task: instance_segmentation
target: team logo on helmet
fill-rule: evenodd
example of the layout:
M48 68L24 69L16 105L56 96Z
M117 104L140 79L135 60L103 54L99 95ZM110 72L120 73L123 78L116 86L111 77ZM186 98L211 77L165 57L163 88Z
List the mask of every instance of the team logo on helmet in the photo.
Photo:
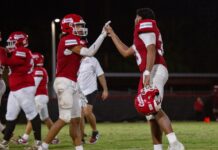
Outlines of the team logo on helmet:
M159 94L159 90L156 88L150 87L151 86L147 87L144 87L139 94L138 93L135 99L135 107L138 112L144 115L147 115L152 114L158 112L161 108L161 102L162 100Z

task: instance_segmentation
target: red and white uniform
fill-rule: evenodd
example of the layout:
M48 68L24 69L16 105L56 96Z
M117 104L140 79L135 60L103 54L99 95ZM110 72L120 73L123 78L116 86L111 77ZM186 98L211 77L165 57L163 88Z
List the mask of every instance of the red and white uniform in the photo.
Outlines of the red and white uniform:
M47 88L48 80L48 75L46 69L43 67L36 67L38 66L34 67L33 73L33 77L36 78L40 78L39 84L35 79L36 89L36 95L35 93L36 97L38 95L48 95L48 86Z
M86 47L84 41L79 38L81 37L76 36L71 34L71 35L64 36L60 41L58 46L57 61L57 70L56 77L65 77L76 82L77 80L77 73L79 69L80 64L81 56L75 53L74 53L70 50L68 48L79 45Z
M77 73L79 69L82 56L78 55L79 54L74 53L70 50L67 48L71 48L75 46L81 45L86 48L86 42L79 37L71 34L70 34L61 38L60 42L59 42L57 58L57 69L56 78L54 82L54 89L58 96L59 112L59 118L60 118L66 122L69 122L71 118L74 118L81 117L80 97L78 87L76 81L77 83Z
M19 47L11 53L11 57L2 57L2 64L9 67L9 86L11 91L15 91L25 87L34 86L34 80L31 73L32 73L33 69L33 60L31 51L27 48L23 47Z
M38 113L39 111L40 119L43 121L48 118L49 118L48 107L47 109L48 97L48 89L47 85L48 83L48 76L47 72L45 68L41 66L35 66L33 71L33 75L35 82L36 91L35 96L35 102Z
M151 72L150 84L157 87L160 93L160 95L163 99L163 96L164 86L168 78L168 74L167 67L165 60L163 56L163 44L161 35L156 23L156 21L151 19L146 19L139 21L139 23L135 26L134 37L134 42L133 49L134 49L137 62L140 71L142 75L146 68L147 54L147 50L146 45L150 44L144 42L148 40L144 40L142 35L152 33L154 36L155 41L151 44L155 44L156 48L156 53L155 62ZM141 77L138 88L138 94L144 86L143 83L143 78L141 74Z
M155 33L156 39L156 48L157 52L156 53L155 64L161 64L165 66L166 66L166 63L163 56L163 45L161 35L158 28L156 24L156 21L149 19L144 19L146 20L142 20L135 26L134 37L134 43L136 50L135 48L135 53L140 72L143 73L146 68L146 61L147 53L147 49L144 42L140 39L139 35L143 33L147 33L151 32Z
M2 62L3 65L8 66L9 70L9 86L11 90L9 94L8 101L6 117L6 120L15 120L17 117L21 109L25 112L26 117L28 120L32 120L37 114L36 108L34 102L35 89L35 85L34 80L32 75L33 67L33 60L31 51L27 48L23 47L20 47L16 49L11 53L11 57L7 57L5 53L1 54L1 58Z

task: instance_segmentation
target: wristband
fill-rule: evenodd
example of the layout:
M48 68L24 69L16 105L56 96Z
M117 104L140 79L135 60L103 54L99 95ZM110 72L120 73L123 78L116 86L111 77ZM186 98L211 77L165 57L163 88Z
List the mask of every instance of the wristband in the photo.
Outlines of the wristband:
M150 75L150 71L146 70L143 72L143 76L145 76Z

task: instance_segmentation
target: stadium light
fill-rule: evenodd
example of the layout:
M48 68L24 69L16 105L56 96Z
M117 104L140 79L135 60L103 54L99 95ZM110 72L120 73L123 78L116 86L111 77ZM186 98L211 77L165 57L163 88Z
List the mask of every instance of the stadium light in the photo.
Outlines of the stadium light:
M55 23L59 23L61 21L59 20L61 19L58 18L54 19L54 21Z
M57 18L51 21L51 38L52 54L52 86L53 84L55 79L56 69L56 23L60 22L60 19ZM56 96L52 87L52 97L54 98Z

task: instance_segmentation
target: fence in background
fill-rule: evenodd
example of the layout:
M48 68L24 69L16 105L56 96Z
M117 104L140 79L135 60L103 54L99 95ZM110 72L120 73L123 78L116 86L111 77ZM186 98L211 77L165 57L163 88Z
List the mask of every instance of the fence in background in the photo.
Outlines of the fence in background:
M193 109L193 103L197 96L202 96L203 100L207 107L205 111L207 115L213 119L212 108L212 103L211 98L213 86L218 84L218 74L170 74L169 79L165 87L165 95L164 100L162 106L163 108L172 120L195 120L195 113ZM104 101L100 101L100 96L95 106L94 111L96 115L97 121L101 122L106 121L118 122L123 121L132 121L141 120L145 118L139 115L136 111L134 107L134 99L136 92L140 75L141 74L135 73L106 73L106 76L110 93L108 100ZM58 110L57 101L56 97L50 97L49 105L49 111L52 119L55 120L58 118ZM8 90L2 101L1 112L1 119L4 120L4 115L6 110L6 106ZM20 116L20 122L24 122L25 120L23 113ZM49 89L52 90L52 84L50 84ZM101 88L99 92L100 95Z

